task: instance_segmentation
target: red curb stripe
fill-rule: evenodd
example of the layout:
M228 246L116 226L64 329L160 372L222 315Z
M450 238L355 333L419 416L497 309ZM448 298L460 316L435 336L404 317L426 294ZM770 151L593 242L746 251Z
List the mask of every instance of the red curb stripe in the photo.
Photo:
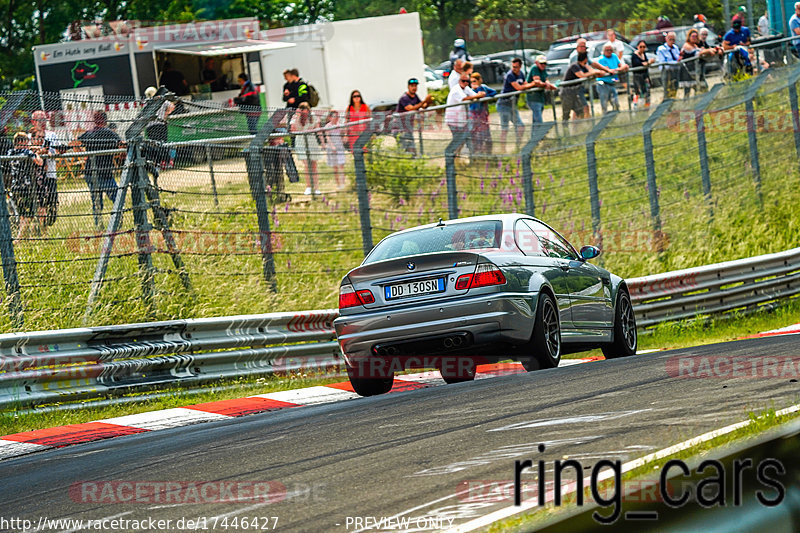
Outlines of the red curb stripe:
M246 397L244 398L210 402L186 406L183 408L235 417L262 412L301 406L298 404L257 397Z
M767 332L755 334L739 338L739 340L768 337L777 336L796 334L800 334L800 329L796 330L793 330L777 332Z
M90 422L81 424L75 424L37 430L4 436L1 439L6 440L37 444L54 447L60 447L88 442L149 431L149 430L100 422Z

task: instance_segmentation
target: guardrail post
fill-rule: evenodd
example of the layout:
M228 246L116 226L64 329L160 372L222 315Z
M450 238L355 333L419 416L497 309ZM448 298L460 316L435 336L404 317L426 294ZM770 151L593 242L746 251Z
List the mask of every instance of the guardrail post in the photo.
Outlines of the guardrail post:
M264 168L261 155L264 145L277 125L285 116L288 122L291 118L291 112L281 109L274 112L269 120L264 121L263 126L254 136L248 148L244 150L244 155L251 195L255 203L259 230L259 243L263 265L263 277L272 291L277 293L277 285L274 258L272 248L272 234L269 219L269 209L265 187L264 176Z
M458 207L455 162L455 154L466 142L469 132L467 129L455 132L451 141L445 149L445 162L446 178L448 197L448 215L450 219L456 219L459 215L459 211Z
M135 239L137 247L139 268L141 279L143 300L150 314L154 316L153 297L155 291L154 282L154 269L151 255L153 248L150 238L150 231L152 227L148 221L147 212L148 206L141 183L141 173L146 172L145 165L145 160L142 156L139 139L134 139L131 146L134 158L133 163L135 167L134 175L131 181L131 198L133 211Z
M601 118L586 137L587 166L592 219L593 235L595 241L599 243L599 247L602 249L601 221L596 157L595 150L595 144L598 138L607 125L611 123L617 116L619 112L612 110Z
M219 205L218 197L218 193L216 185L213 162L213 159L210 145L205 145L205 150L207 162L209 168L209 172L211 184L214 203L215 207Z
M654 237L659 252L663 252L663 247L662 228L660 215L659 192L657 187L653 149L652 136L652 131L656 123L665 112L669 110L673 102L673 99L666 99L657 107L643 125L643 135L649 198Z
M362 240L363 251L365 256L372 250L373 246L371 227L369 196L366 177L366 168L364 160L364 154L366 145L374 134L382 121L384 117L373 119L359 136L353 146L353 150L355 174L355 179L358 201Z
M761 190L761 182L759 156L757 142L757 136L754 112L754 105L753 100L757 91L767 78L767 71L762 71L747 90L745 106L746 110L746 119L752 172L759 204L763 202Z
M2 255L2 265L9 310L13 326L20 329L24 324L24 320L13 240L15 236L12 234L6 196L2 166L0 166L0 255ZM27 90L10 94L0 109L0 131L3 131L6 125L28 95Z
M548 122L546 123L535 123L532 128L530 140L524 145L521 151L522 177L526 209L526 215L535 216L535 209L531 160L533 151L538 144L556 124L556 122Z
M705 133L704 118L705 110L723 87L723 83L717 83L700 100L694 110L699 159L701 170L701 177L704 196L709 208L709 214L713 219L714 211L711 190L710 173L708 163L707 147Z

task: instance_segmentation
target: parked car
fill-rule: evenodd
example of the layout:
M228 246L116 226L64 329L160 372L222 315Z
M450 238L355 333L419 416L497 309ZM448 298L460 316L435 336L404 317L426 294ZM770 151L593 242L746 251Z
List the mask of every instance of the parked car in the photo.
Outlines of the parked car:
M506 63L500 60L490 58L486 56L474 56L470 61L473 65L474 72L480 73L485 84L492 85L502 84L504 75L510 68L510 63ZM441 63L433 69L437 71L441 70L445 72L445 77L449 76L450 60Z
M428 91L440 89L445 86L445 77L427 65L426 64L424 68L425 72L426 82L426 87Z
M565 73L569 66L569 59L576 47L576 43L567 43L549 51L548 54L548 76L553 83L562 80ZM595 61L602 55L603 47L607 40L587 41L587 55L591 61ZM631 65L631 56L635 50L630 44L623 42L623 58L626 64ZM650 72L651 78L654 84L660 83L658 67L650 67ZM648 59L655 59L655 54L647 52Z
M593 41L606 40L606 31L597 31L595 32L590 32L571 35L557 40L550 44L550 49L566 44L575 43L582 37L588 41ZM622 34L615 30L616 38L620 40L624 43L630 43L630 41Z
M633 355L637 348L636 320L625 280L589 262L601 253L595 246L585 246L578 252L563 236L542 221L522 214L501 214L444 221L393 233L378 243L359 266L344 276L340 286L340 316L333 322L353 389L363 397L390 391L395 373L403 368L438 367L447 383L474 380L476 363L518 359L527 370L558 367L562 353L601 348L608 359Z
M498 60L502 61L510 66L512 60L516 57L523 59L525 68L530 68L534 63L534 61L537 56L546 53L537 49L529 48L523 50L519 49L515 50L509 50L488 54L485 56L493 60Z

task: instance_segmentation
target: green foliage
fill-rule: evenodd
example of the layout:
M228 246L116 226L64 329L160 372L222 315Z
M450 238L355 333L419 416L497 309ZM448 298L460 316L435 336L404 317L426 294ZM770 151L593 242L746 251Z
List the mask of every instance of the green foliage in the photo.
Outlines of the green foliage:
M432 105L442 105L446 104L447 98L449 91L446 87L440 89L427 91L433 97L433 101Z
M374 140L370 146L371 151L380 152L379 157L367 157L367 184L370 189L376 189L386 192L395 203L403 204L409 201L412 195L426 183L426 177L438 172L437 168L432 167L422 159L415 158L412 154L399 149L386 150L382 146L385 140L380 138Z

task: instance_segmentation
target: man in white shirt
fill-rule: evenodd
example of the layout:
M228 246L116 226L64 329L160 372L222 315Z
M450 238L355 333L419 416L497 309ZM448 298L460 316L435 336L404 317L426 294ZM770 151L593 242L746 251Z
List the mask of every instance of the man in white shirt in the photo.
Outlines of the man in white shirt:
M769 15L767 10L759 19L757 25L760 36L770 36L770 30Z
M33 150L40 156L51 156L46 158L44 163L45 167L44 174L37 179L36 190L36 202L41 234L45 234L46 227L54 224L58 199L57 194L57 164L53 156L67 148L59 139L55 132L47 129L48 120L45 111L37 110L31 115L31 122L33 129L30 137Z
M458 133L467 130L467 105L454 105L465 101L477 99L485 96L485 92L480 92L476 93L470 86L470 78L465 72L459 76L457 85L451 88L447 98L447 104L452 106L445 109L445 122L450 128L454 136Z
M624 62L623 55L625 49L622 41L616 39L616 32L612 29L607 29L606 32L607 40L607 44L611 44L614 52L620 60Z

